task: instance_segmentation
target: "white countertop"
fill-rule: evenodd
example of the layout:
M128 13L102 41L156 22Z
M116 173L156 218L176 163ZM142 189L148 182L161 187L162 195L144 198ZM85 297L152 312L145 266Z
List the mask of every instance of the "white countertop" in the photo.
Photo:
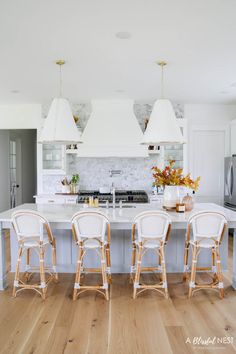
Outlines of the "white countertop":
M130 226L134 218L138 213L149 210L163 210L160 204L150 204L148 203L144 204L126 204L133 207L125 208L125 203L122 209L118 208L114 209L110 208L109 209L98 207L100 208L84 208L81 204L73 205L61 205L39 204L24 204L4 212L0 213L0 222L7 223L11 222L11 216L13 211L21 209L27 209L39 211L52 223L70 223L71 218L74 213L80 211L98 210L106 214L112 224L128 224ZM172 221L172 227L181 228L186 227L188 219L192 213L203 210L214 211L219 211L224 213L228 222L229 227L236 228L236 212L230 210L213 203L196 203L194 209L190 212L183 213L169 212L170 217Z

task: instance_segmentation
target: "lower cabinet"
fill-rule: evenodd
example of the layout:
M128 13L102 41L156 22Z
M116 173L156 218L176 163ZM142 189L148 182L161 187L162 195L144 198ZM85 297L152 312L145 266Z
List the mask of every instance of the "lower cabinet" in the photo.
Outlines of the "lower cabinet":
M37 195L36 197L35 195L36 204L57 204L55 205L62 204L76 204L77 202L78 196L76 195Z

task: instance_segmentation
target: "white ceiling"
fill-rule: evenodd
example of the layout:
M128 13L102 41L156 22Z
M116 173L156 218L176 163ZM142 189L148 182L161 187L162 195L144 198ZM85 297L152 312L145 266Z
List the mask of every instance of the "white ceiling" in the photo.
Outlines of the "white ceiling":
M86 101L92 98L132 98L138 100L151 101L160 95L160 70L154 62L159 59L166 59L169 64L166 70L166 96L174 101L204 103L208 102L225 103L236 103L236 0L230 0L84 0L10 0L1 2L0 21L0 103L33 102L47 102L58 93L58 68L53 64L54 60L62 58L68 62L63 69L63 79L64 95L74 102ZM121 31L126 31L132 34L131 39L118 39L115 34ZM19 89L19 93L11 92Z

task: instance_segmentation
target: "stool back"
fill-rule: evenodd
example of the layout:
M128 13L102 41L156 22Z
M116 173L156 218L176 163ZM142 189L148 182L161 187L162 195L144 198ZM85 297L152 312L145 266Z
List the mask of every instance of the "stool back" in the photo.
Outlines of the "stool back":
M134 218L134 222L137 226L137 231L138 241L141 242L145 239L157 239L165 242L167 240L168 236L170 230L171 220L169 216L166 212L158 211L152 210L154 211L151 211L143 212L139 214Z
M43 242L44 238L44 232L46 231L50 242L53 238L49 224L47 220L43 215L36 211L28 210L16 210L12 215L12 223L18 239L18 242L21 242L33 240L39 242Z
M211 239L220 243L222 241L225 229L227 225L227 221L225 215L219 212L211 211L201 211L191 216L189 220L189 225L193 226L192 227L193 233L193 240L196 241L202 239Z
M107 227L111 228L109 220L103 213L95 211L82 211L74 214L71 220L72 226L72 230L76 244L84 239L88 239L97 238L104 242L106 234Z

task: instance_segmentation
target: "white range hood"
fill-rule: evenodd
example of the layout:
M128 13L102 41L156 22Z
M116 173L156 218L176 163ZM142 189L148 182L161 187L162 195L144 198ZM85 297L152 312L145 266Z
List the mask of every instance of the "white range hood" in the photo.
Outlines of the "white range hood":
M92 112L87 124L81 137L83 144L78 146L78 157L147 157L148 153L147 146L140 145L143 137L143 134L133 110L134 101L126 99L128 100L92 100Z

